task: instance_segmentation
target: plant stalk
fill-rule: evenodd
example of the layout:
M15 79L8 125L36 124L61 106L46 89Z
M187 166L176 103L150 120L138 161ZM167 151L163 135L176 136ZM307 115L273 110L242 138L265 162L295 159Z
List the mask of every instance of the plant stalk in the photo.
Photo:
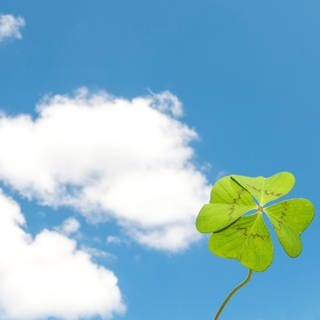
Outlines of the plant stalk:
M246 285L250 281L252 277L253 271L249 269L248 274L245 280L235 287L228 295L220 307L218 311L215 316L214 320L218 320L218 319L222 312L225 307L230 300L236 292Z

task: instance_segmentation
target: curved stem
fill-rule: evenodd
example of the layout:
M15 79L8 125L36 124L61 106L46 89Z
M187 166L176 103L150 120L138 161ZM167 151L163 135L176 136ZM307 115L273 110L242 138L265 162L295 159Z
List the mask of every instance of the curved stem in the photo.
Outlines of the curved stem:
M218 320L218 319L222 312L225 307L234 294L243 287L250 281L252 277L253 271L249 269L248 273L247 278L232 290L226 298L223 303L220 307L216 315L215 316L214 320Z

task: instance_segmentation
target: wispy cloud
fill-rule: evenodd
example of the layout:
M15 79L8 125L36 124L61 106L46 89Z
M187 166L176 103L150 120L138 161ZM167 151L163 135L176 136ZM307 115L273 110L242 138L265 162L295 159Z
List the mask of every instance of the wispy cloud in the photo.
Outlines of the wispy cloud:
M21 29L25 26L25 22L24 18L20 17L21 16L16 17L12 15L6 14L0 14L0 42L6 39L11 38L21 39L22 37Z
M92 247L84 246L82 246L81 249L89 254L94 258L96 258L106 260L109 262L115 261L117 258L117 256L109 252Z
M91 258L91 253L76 249L76 242L56 232L45 230L33 237L22 229L25 223L24 218L18 205L0 191L0 205L1 209L0 226L0 319L13 320L27 320L42 319L51 317L67 319L81 319L94 316L105 318L111 317L113 313L121 313L125 310L118 285L116 276L110 271L94 263Z
M123 241L120 237L111 235L107 236L106 240L107 244L113 244L118 245L123 243Z
M1 116L0 121L0 178L25 196L37 199L43 203L53 206L68 205L78 209L89 219L99 221L112 217L125 232L124 236L128 236L146 246L162 250L176 251L184 249L199 238L194 229L194 219L202 203L208 199L209 189L205 176L193 163L194 151L190 144L198 135L177 117L182 115L182 105L178 98L169 92L138 97L131 100L115 97L103 92L91 94L84 88L72 95L57 95L44 99L37 108L38 114L35 119L28 115L20 115L13 117Z
M78 232L80 228L80 224L78 220L74 218L69 218L65 220L61 223L63 224L55 228L55 230L61 233L66 235L70 235L74 234Z

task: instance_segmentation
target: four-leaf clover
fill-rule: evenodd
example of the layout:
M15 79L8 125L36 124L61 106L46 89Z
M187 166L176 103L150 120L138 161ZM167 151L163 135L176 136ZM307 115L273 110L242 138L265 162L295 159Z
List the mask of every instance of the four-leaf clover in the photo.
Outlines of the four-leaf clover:
M269 178L259 177L250 177L235 175L223 177L213 187L211 194L210 203L203 206L196 220L196 227L200 233L212 233L209 242L210 251L220 257L237 259L246 267L254 271L264 271L270 266L273 260L273 246L271 236L265 222L264 215L268 217L283 248L290 257L297 257L302 251L301 233L308 227L314 217L314 207L309 200L300 198L287 200L274 204L269 203L287 194L293 187L296 181L293 174L286 172L281 172Z

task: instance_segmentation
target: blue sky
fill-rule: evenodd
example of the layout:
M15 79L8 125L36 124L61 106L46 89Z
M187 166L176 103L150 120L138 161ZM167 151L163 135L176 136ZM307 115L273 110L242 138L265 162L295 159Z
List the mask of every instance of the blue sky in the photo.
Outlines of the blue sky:
M263 3L255 1L194 1L168 0L153 2L143 0L137 1L29 1L3 0L0 6L0 13L23 17L25 24L21 29L22 38L8 37L0 42L0 106L9 125L17 127L9 118L28 113L34 124L40 117L35 108L45 96L51 96L42 104L44 108L55 106L54 96L63 95L69 102L61 101L57 105L78 103L97 105L91 96L105 91L126 101L139 97L152 97L159 103L158 93L168 92L171 105L178 106L174 96L183 104L184 115L180 117L170 109L155 113L165 115L171 129L175 121L197 132L198 138L188 140L180 127L176 134L187 140L178 146L181 153L172 152L172 156L181 156L183 163L190 165L211 184L221 175L234 173L251 176L269 176L280 171L291 171L296 175L297 184L290 196L309 198L318 207L318 166L320 154L317 148L320 97L318 87L320 46L317 41L320 24L318 17L320 6L316 1L270 1ZM39 176L29 178L28 155L19 152L20 139L13 139L12 145L5 145L5 140L12 138L10 131L0 139L0 145L6 157L0 155L0 176L5 195L10 196L19 204L27 222L23 230L35 236L45 229L61 231L64 238L74 239L79 250L91 249L93 263L113 272L119 281L118 286L127 309L123 315L115 314L114 319L138 320L145 319L170 319L179 320L210 319L229 290L245 276L247 270L235 261L218 259L209 253L205 239L191 241L187 248L180 247L172 253L172 243L159 250L156 241L151 247L144 244L141 235L132 236L139 223L145 233L156 227L162 229L171 226L171 219L147 222L139 214L123 208L109 195L115 215L108 215L109 202L95 201L102 206L103 219L92 222L95 209L86 210L89 201L83 203L81 208L64 200L50 198L42 193L47 185L41 179L44 171L39 170ZM278 320L319 319L318 298L320 252L318 230L318 216L303 236L304 250L301 256L294 260L287 257L277 243L274 264L264 273L255 274L252 283L234 298L220 319L274 319ZM81 224L80 230L68 234L62 232L62 222L71 217ZM15 155L25 163L25 171L21 161L8 173L5 164L11 164ZM121 237L121 243L107 243L106 238L111 235ZM64 133L78 132L71 119ZM85 147L74 152L75 157L87 157ZM189 145L194 149L193 159L183 155ZM38 134L39 148L47 143L40 130ZM84 86L88 92L79 97L74 91ZM14 176L15 169L23 170L21 181ZM47 155L54 155L61 151L53 148ZM190 184L205 186L202 182L191 180ZM50 162L50 171L61 174ZM178 143L174 136L163 141ZM40 319L56 319L53 313ZM93 138L95 124L91 121L90 128ZM28 201L28 188L35 183ZM90 314L86 319L101 319ZM186 198L186 206L195 204ZM107 138L112 142L112 130ZM90 163L95 173L96 163ZM1 309L8 305L0 301ZM121 225L123 217L129 221ZM104 103L115 103L105 98ZM130 221L129 214L136 215ZM148 191L144 196L148 202ZM139 140L133 145L139 147Z

